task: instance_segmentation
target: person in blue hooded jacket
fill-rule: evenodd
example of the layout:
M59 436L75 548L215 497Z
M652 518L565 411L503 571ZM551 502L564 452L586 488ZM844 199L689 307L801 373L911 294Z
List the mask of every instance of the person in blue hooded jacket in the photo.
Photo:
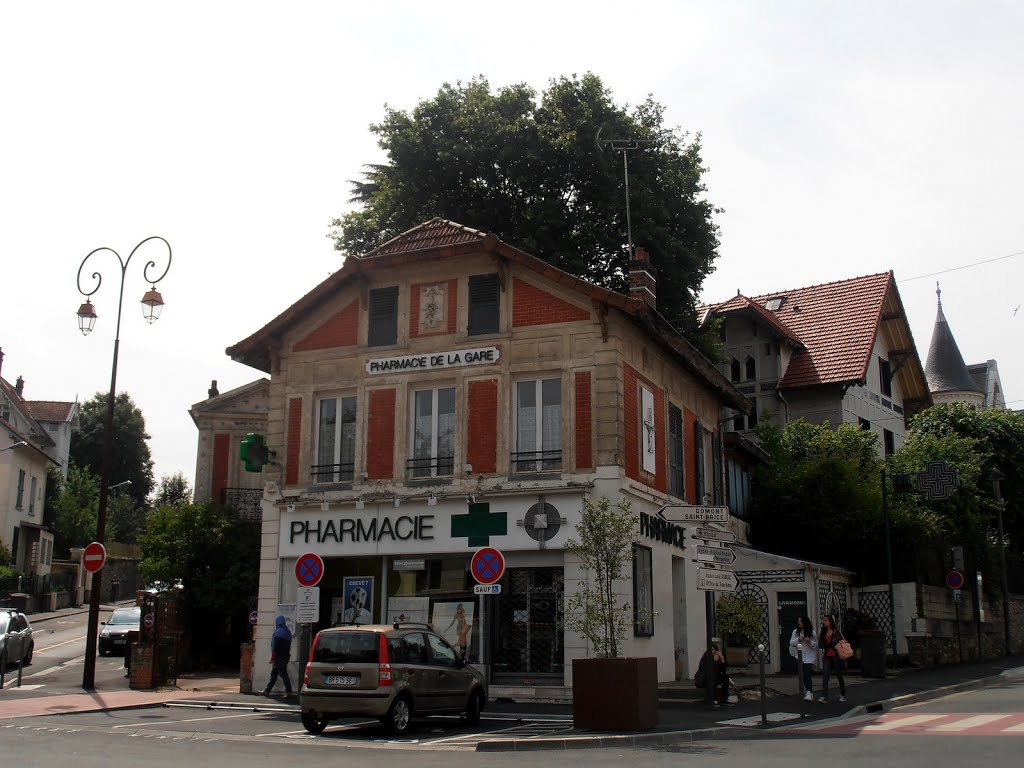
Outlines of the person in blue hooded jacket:
M269 696L276 683L278 676L282 677L285 687L285 694L287 698L293 695L291 683L288 673L287 666L290 659L290 653L292 634L288 627L284 616L277 616L276 625L271 640L271 674L266 687L260 694L264 696Z

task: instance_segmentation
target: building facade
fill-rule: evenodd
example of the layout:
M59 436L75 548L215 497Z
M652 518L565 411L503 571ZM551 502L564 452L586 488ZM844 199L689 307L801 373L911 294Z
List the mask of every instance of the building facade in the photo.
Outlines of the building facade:
M660 680L690 675L705 646L704 601L683 529L656 517L663 505L709 503L725 495L718 419L723 406L743 413L750 404L719 371L676 333L655 310L656 275L641 251L631 266L632 295L624 296L579 280L488 235L436 218L346 265L262 329L227 350L230 357L270 375L266 435L274 462L263 469L262 538L257 644L268 642L275 614L291 612L299 596L296 563L303 554L317 554L325 563L314 630L342 621L427 621L489 669L493 683L571 685L571 659L591 654L583 638L561 629L563 605L587 577L566 548L586 499L628 499L638 515L633 573L618 586L636 618L624 652L658 658ZM500 595L476 596L470 568L472 553L487 545L503 552L506 564ZM746 527L734 519L728 525L745 541Z

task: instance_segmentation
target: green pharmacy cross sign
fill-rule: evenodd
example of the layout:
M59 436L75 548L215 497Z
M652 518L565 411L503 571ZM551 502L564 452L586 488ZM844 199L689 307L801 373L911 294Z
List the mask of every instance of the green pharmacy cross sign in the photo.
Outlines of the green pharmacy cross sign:
M468 514L452 515L451 520L451 537L468 537L468 547L481 547L490 545L490 536L507 535L507 513L490 513L488 503L471 503Z

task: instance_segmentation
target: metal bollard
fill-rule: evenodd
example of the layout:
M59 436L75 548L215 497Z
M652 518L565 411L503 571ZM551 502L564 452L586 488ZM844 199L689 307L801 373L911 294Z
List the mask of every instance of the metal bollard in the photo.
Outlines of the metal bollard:
M762 643L757 646L759 657L760 684L761 720L761 727L766 728L768 724L767 715L766 687L765 676L765 645Z

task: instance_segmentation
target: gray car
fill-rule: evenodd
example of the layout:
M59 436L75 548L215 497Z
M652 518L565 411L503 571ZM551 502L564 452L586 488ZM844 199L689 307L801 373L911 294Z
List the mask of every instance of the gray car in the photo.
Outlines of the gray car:
M104 623L99 635L98 648L100 656L108 655L114 652L121 653L125 652L127 636L130 631L136 631L140 630L141 608L137 606L132 606L115 609L108 620Z
M447 641L424 624L397 623L390 626L351 625L322 630L314 640L300 693L301 719L306 730L315 734L322 733L332 718L366 716L380 719L391 732L401 734L407 731L414 716L463 713L468 724L477 724L486 701L484 679Z
M27 618L20 612L8 609L0 609L0 663L10 667L20 662L24 667L31 663L34 651L33 631Z

